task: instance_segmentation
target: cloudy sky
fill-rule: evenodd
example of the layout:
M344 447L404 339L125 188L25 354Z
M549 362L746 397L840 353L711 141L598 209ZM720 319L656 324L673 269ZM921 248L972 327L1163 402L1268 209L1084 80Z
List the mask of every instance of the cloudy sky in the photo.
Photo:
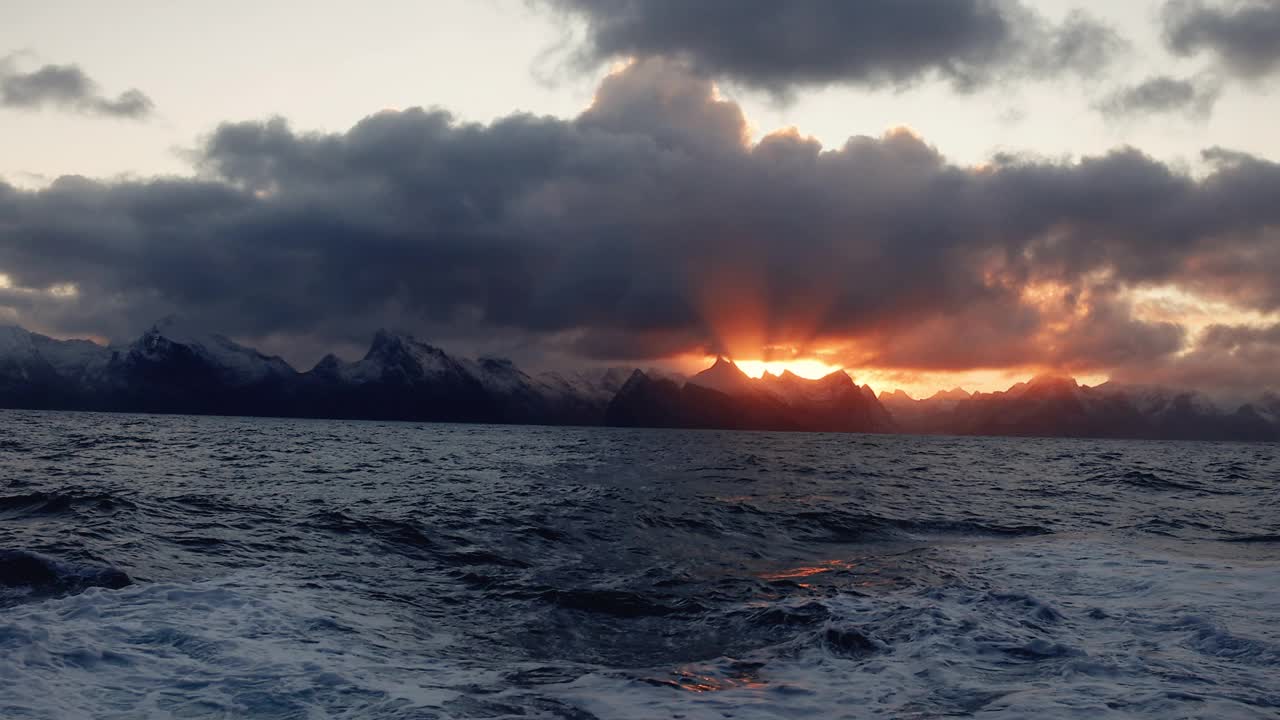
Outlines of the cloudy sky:
M1184 385L1239 395L1280 388L1280 59L1280 3L1273 0L806 0L518 0L349 3L7 0L0 43L0 320L57 336L125 340L171 313L307 365L329 349L357 357L376 327L400 328L459 352L501 353L530 365L664 364L690 369L715 352L818 371L838 366L878 388L997 387L1036 372Z

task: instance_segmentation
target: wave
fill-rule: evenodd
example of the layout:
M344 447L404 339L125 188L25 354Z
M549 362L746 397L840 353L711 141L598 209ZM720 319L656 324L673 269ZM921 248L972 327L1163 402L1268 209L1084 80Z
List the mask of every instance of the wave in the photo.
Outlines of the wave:
M402 549L409 549L415 551L431 549L438 547L438 543L426 534L415 522L390 519L368 519L356 517L338 510L325 510L307 516L300 524L307 529L318 529L334 533L352 535L366 535L384 543Z
M1280 643L1239 635L1231 632L1220 624L1207 617L1196 615L1191 615L1160 627L1165 630L1182 630L1189 631L1188 645L1202 655L1241 662L1263 667L1273 667L1280 666Z
M73 492L32 492L18 495L0 496L0 514L15 518L30 516L51 516L67 514L85 510L97 513L112 513L122 510L129 510L137 507L130 501L112 494L84 494Z
M828 627L820 635L822 645L830 652L835 655L847 658L862 659L888 648L884 643L869 636L860 628L850 627Z
M797 604L778 603L750 614L749 621L753 624L769 627L801 627L824 623L831 618L831 614L825 604L817 601L810 601Z
M942 519L908 519L887 517L871 514L860 514L837 510L822 510L793 513L784 515L801 538L829 542L857 542L903 540L914 540L939 536L953 536L1007 538L1027 537L1050 534L1053 530L1039 525L1006 525L984 522Z
M492 566L518 570L530 568L530 562L512 555L476 546L472 539L449 533L429 533L418 524L409 520L358 517L338 510L325 510L306 516L301 523L301 527L339 534L366 537L400 554L420 559L431 559L445 566L460 567ZM545 539L551 537L564 538L562 534L543 533L534 528L522 528L515 532Z
M1257 534L1251 535L1219 538L1221 542L1250 544L1255 543L1280 543L1280 534Z
M680 599L667 603L652 599L641 593L602 589L552 590L541 592L540 598L561 608L622 618L659 617L694 614L706 612L706 607L692 599Z
M404 638L415 637L415 625L382 613L345 613L356 598L316 589L276 572L247 571L216 579L187 583L157 582L107 592L95 590L11 609L0 616L0 676L6 679L0 698L6 717L44 718L117 716L210 717L353 717L404 718L441 717L443 705L461 694L456 690L477 678L474 663L453 665L432 659L439 650L429 637L420 636L407 653Z
M118 589L132 584L132 579L124 572L111 566L81 565L64 562L36 553L24 550L2 549L0 555L0 601L9 601L4 604L79 593L91 587Z
M1178 491L1190 491L1214 494L1229 494L1229 491L1207 487L1206 486L1173 480L1155 473L1139 470L1128 470L1122 472L1118 470L1093 476L1088 479L1090 483L1128 486L1141 489L1167 492Z

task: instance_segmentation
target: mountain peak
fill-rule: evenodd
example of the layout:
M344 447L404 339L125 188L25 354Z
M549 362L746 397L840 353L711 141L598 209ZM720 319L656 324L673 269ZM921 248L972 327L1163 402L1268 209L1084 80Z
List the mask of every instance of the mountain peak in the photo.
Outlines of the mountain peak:
M816 381L829 386L843 386L848 385L852 386L856 384L851 376L843 369L839 369L827 374Z
M1066 385L1078 387L1077 381L1072 377L1067 375L1050 373L1042 373L1034 376L1026 383L1032 387L1044 385Z
M400 334L389 331L384 328L379 328L374 334L370 347L369 355L379 350L384 351L396 348L402 346L406 338Z
M187 346L199 344L200 334L194 331L175 315L169 315L152 324L149 328L145 330L134 344L136 348L147 354L164 352L172 346Z
M380 328L375 333L364 360L372 360L397 361L402 356L409 356L420 359L424 356L439 357L444 357L445 353L440 349L419 340L411 334L390 331L384 328Z
M180 358L192 358L214 369L235 383L248 383L264 380L270 377L290 376L296 374L295 370L280 357L267 355L253 348L242 346L224 335L202 331L181 318L170 315L154 324L133 343L128 352L134 361L149 363L168 363Z
M0 327L0 350L9 350L30 347L35 334L15 325L4 325Z
M345 377L357 383L391 379L419 382L427 378L437 378L447 376L457 378L470 372L466 367L439 348L421 341L411 335L380 329L375 333L369 349L364 358L345 369ZM480 369L480 364L471 363L473 367Z
M971 393L959 387L955 387L950 390L940 390L933 394L929 399L934 400L963 400L971 398Z
M648 379L646 373L636 367L630 374L623 384L624 388L626 386L644 382Z
M316 373L327 373L331 374L339 372L344 364L341 359L332 353L328 353L313 367L311 372Z
M718 356L714 364L696 375L689 379L688 383L729 394L740 394L752 391L754 381L734 363L722 356Z
M170 314L155 322L148 330L143 333L143 338L163 338L173 342L186 345L195 343L208 342L214 339L226 339L221 335L207 331L183 316Z

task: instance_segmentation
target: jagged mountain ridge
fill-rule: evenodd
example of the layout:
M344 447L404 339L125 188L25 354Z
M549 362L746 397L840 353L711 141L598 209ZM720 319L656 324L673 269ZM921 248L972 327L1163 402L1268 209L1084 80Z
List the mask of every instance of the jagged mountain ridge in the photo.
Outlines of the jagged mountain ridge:
M624 426L851 432L891 432L896 428L890 415L879 402L869 387L856 385L843 370L816 380L805 379L788 372L778 375L766 373L759 379L749 377L731 361L721 357L710 367L681 384L672 380L652 377L640 371L635 372L609 405L606 415L606 424Z
M68 409L471 422L530 422L599 424L611 395L604 396L611 383L620 386L620 370L601 371L599 379L584 371L573 376L536 377L525 374L509 361L495 358L460 359L410 336L378 331L363 359L348 363L330 354L309 371L300 372L278 357L266 355L219 335L195 333L168 320L157 324L128 345L106 347L82 340L60 341L15 327L0 328L0 406L37 409Z
M663 372L619 369L528 374L507 359L459 358L411 336L378 331L364 357L351 363L330 355L303 373L282 359L239 344L221 335L194 333L166 320L127 345L106 347L82 340L58 340L14 327L0 327L0 407L437 421L788 430L1233 440L1280 440L1280 398L1272 393L1228 411L1195 392L1167 388L1106 384L1091 388L1064 377L1038 377L1000 392L971 394L956 388L918 401L901 392L875 394L841 370L814 381L786 372L752 379L726 358L688 379Z
M900 426L919 432L927 432L930 419L942 417L951 412L961 402L970 398L971 394L961 388L954 388L948 391L939 391L927 398L915 399L900 389L892 392L883 392L877 397L880 401L893 416Z
M882 393L881 398L906 432L934 434L1043 436L1191 440L1280 440L1280 415L1275 396L1263 395L1258 401L1225 411L1202 393L1181 389L1107 383L1094 387L1083 386L1070 377L1039 376L1000 392L961 394L954 391L917 401L900 392Z

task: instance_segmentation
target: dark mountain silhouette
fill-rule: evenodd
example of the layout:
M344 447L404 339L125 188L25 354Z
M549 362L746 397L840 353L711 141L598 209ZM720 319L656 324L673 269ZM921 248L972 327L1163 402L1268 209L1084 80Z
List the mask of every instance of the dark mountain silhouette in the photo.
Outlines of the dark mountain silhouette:
M839 371L819 380L807 380L788 372L780 376L768 374L759 379L750 378L730 361L719 357L714 364L682 385L670 380L655 379L637 370L610 404L606 414L606 424L622 426L852 432L887 432L895 429L892 420L870 390L858 387L846 373Z
M348 363L330 354L307 372L298 372L282 359L245 347L223 336L191 331L176 320L165 320L128 345L106 347L82 340L60 341L14 327L0 327L0 407L17 408L463 422L565 424L653 427L854 432L884 432L1121 438L1236 440L1280 440L1280 397L1270 393L1233 409L1223 409L1197 392L1149 386L1083 386L1068 377L1040 376L1000 392L971 394L956 388L918 401L899 391L876 395L841 371L813 381L787 372L753 379L724 357L687 380L657 371L622 369L528 375L507 359L459 358L410 336L378 331L363 359Z
M883 406L890 412L897 423L904 429L908 428L914 432L929 432L962 401L970 398L971 394L959 387L948 391L939 391L927 398L918 400L912 398L902 390L880 393L879 399Z
M146 412L269 415L287 404L298 373L283 360L240 345L220 335L195 335L178 326L174 321L167 321L152 328L126 348L106 351L111 355L103 368L85 381L82 392L99 400L105 409L124 407Z
M12 327L0 328L0 406L36 409L76 409L141 412L464 422L600 424L612 393L607 388L621 386L616 368L588 381L589 374L533 378L501 358L459 359L412 337L379 330L364 358L349 364L330 354L309 371L300 374L280 358L263 354L218 335L191 332L170 319L155 326L128 346L108 348L84 341L60 341Z
M962 399L956 393L915 401L900 392L881 396L905 431L936 434L1043 436L1150 439L1251 440L1280 440L1279 414L1267 395L1257 403L1245 404L1232 411L1225 411L1206 397L1193 391L1144 386L1124 386L1110 383L1090 388L1066 377L1040 376L1001 392L977 393Z
M360 361L346 364L330 354L302 377L297 395L300 414L327 417L372 419L477 422L496 421L500 418L499 401L487 392L481 380L462 364L439 349L406 336L397 335L379 330L366 354Z
M767 373L759 380L765 391L779 398L802 414L804 426L817 430L864 432L889 432L897 429L890 412L877 400L873 391L867 386L858 386L846 372L839 370L815 380L803 378L785 370L780 376Z
M731 394L695 383L692 379L682 385L673 380L652 377L637 369L608 406L604 424L627 427L712 428L728 429L801 430L799 418L781 401L763 392L753 391Z
M729 395L740 395L757 393L761 388L750 377L732 362L722 357L718 357L711 366L689 378L688 383L704 388L714 390Z

